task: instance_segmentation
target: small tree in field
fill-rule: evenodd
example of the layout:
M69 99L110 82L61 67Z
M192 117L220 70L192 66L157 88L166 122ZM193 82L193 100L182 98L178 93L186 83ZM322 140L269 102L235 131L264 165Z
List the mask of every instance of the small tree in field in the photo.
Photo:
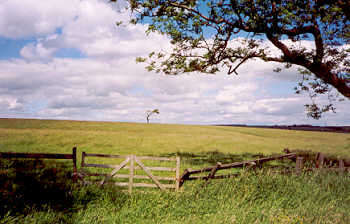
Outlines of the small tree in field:
M147 123L149 123L149 119L152 114L159 114L160 113L158 109L153 109L155 110L150 110L146 111L146 117Z

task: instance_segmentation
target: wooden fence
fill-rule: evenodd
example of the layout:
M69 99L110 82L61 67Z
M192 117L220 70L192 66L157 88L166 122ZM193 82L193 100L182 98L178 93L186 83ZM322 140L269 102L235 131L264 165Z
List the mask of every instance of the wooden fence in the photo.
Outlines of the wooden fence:
M82 159L80 175L81 179L86 183L92 183L92 181L86 181L84 178L88 176L103 177L103 179L97 182L101 185L108 183L118 186L127 186L130 193L132 192L133 187L155 187L163 190L167 188L172 188L178 190L180 186L179 182L180 168L180 157L173 158L161 157L140 156L130 155L126 156L120 155L92 154L82 152ZM108 164L87 163L86 160L87 157L96 157L114 159L122 159L121 163L112 165ZM176 167L153 167L144 165L143 160L169 161L176 162ZM113 170L109 173L93 173L87 170L88 167L101 168L112 168ZM152 175L152 171L160 171L175 172L175 175L170 177L160 176ZM146 183L137 183L133 181L136 179L146 179L151 180L154 184ZM129 169L129 174L123 174L117 173L123 169ZM135 175L135 170L141 170L147 175ZM161 183L165 181L172 182L174 184L169 184ZM113 182L116 178L120 182ZM123 182L120 180L127 180L128 178L128 182Z
M72 160L73 164L73 172L74 178L77 172L77 168L76 163L77 159L76 154L76 147L73 147L72 152L72 154L64 154L44 153L25 153L5 152L0 152L0 158L12 159L13 158L33 159L68 159Z
M315 161L315 167L305 167L304 164L304 159L301 155L296 158L296 173L300 173L304 171L306 172L311 171L319 171L323 172L328 171L334 171L339 173L340 174L344 174L345 172L349 172L350 174L350 161L349 161L345 159L332 160L333 162L338 164L338 167L334 166L336 165L330 166L330 164L326 165L325 162L326 158L324 154L319 152L316 156Z
M74 181L78 176L86 183L93 183L86 178L89 177L96 177L100 178L98 181L99 185L110 184L127 187L131 194L133 187L155 187L163 190L169 188L178 190L183 185L185 181L196 180L204 180L229 178L239 175L234 173L224 174L217 175L217 171L226 169L250 167L256 167L270 161L284 159L286 158L295 161L295 170L282 170L282 173L293 173L300 174L301 172L316 171L332 171L339 172L339 174L350 173L350 161L346 159L333 160L326 158L322 153L318 153L315 158L311 157L311 162L312 166L304 164L307 157L304 158L296 153L291 153L288 149L284 155L275 156L240 162L224 164L218 162L216 165L199 169L186 169L180 177L180 157L173 158L127 155L129 156L117 155L94 154L82 152L81 170L78 174L76 160L77 162L76 147L74 147L71 154L35 153L26 153L0 152L0 159L4 158L45 159L71 159L73 163ZM106 164L86 163L86 157L93 157L104 158L112 160L113 164ZM175 167L166 167L145 165L144 161L167 161L171 163L175 163ZM108 168L113 170L109 173L91 172L87 168L96 168L94 171L99 171L99 168ZM157 175L152 171L159 172L164 171L172 174L170 175ZM149 183L139 182L139 180L147 180L153 183ZM125 173L119 171L129 169L129 172ZM144 175L136 174L142 171ZM329 165L331 160L333 165Z
M219 179L235 177L240 174L232 174L216 175L217 171L222 170L235 168L252 167L257 167L257 165L262 165L263 163L275 160L280 160L286 158L295 161L295 170L285 170L281 167L278 166L274 167L280 169L279 173L285 173L283 174L291 173L300 174L301 172L316 171L332 171L339 172L339 174L343 174L346 172L350 172L350 161L344 159L340 159L337 161L338 167L332 166L334 167L325 166L325 157L322 153L318 153L316 157L312 160L315 160L315 167L304 167L304 158L301 156L297 156L297 153L291 153L289 152L283 155L269 157L246 161L226 164L221 164L219 161L216 165L199 169L186 169L180 177L180 188L185 181L198 180L198 179L207 181L211 179ZM206 175L197 175L205 173ZM194 174L198 176L191 176Z
M230 178L238 175L239 174L234 174L216 175L216 172L220 170L230 169L234 168L238 168L249 167L263 164L263 163L275 160L286 158L292 159L296 157L296 153L290 153L288 154L264 158L260 158L258 159L240 162L231 163L227 164L222 164L219 162L215 165L210 167L206 167L199 169L186 169L182 175L180 177L180 187L182 186L185 181L196 180L200 179L203 180L217 179ZM202 174L204 173L209 173L206 175L196 176L192 176L190 175L197 174Z

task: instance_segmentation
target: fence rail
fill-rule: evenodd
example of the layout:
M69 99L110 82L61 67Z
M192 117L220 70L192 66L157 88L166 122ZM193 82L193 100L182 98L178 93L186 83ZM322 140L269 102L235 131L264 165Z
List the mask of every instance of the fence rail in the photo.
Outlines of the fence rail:
M46 153L27 153L7 152L0 152L0 158L9 159L15 158L32 159L71 159L73 163L73 168L74 176L77 172L77 167L76 163L77 159L76 154L76 147L73 147L72 152L72 154L66 154Z
M226 169L248 167L255 167L262 164L270 161L283 159L285 158L292 159L295 163L295 170L282 170L278 173L293 173L300 174L305 171L334 171L344 175L345 171L350 173L350 161L343 159L336 160L338 167L327 167L325 164L325 157L322 153L318 153L315 159L315 167L304 167L304 157L296 155L298 153L292 153L288 150L287 154L277 156L273 156L259 159L233 163L225 164L221 164L219 161L216 165L199 169L186 169L183 173L180 178L180 188L184 183L185 181L198 180L202 180L219 179L230 178L238 176L240 174L226 174L216 175L217 171ZM199 174L201 173L209 173L205 176L193 176L193 174ZM282 168L277 166L274 168Z
M350 161L343 159L337 159L338 167L332 167L326 166L325 162L325 158L324 154L320 153L318 153L316 157L316 162L315 167L305 167L304 164L304 159L301 155L296 158L296 164L295 168L297 173L299 174L304 171L308 172L309 171L319 171L323 172L328 171L338 172L340 174L344 174L345 172L349 172L350 174Z
M133 187L155 187L163 190L167 188L170 188L178 190L180 186L179 182L180 172L180 157L173 158L128 155L129 156L119 155L95 154L82 152L82 157L81 170L80 175L84 182L85 183L93 183L90 181L86 181L85 176L105 177L99 181L100 185L108 184L112 184L116 186L127 186L130 193L132 192ZM86 160L87 157L100 157L114 159L123 159L122 163L112 165L108 164L87 163ZM164 161L175 162L176 167L147 166L143 164L142 160L149 160ZM85 168L91 167L100 168L113 168L112 172L108 174L104 173L96 173L90 172ZM171 177L159 176L154 175L151 171L162 171L175 172L175 175ZM150 180L154 183L134 183L134 179ZM117 173L123 169L129 169L129 174L123 174ZM135 170L141 170L147 175L135 175ZM165 184L160 181L171 181L175 184ZM113 178L119 178L118 181L120 182L109 182ZM120 179L128 179L128 182L121 182Z
M289 153L287 154L278 156L274 156L265 158L259 158L259 159L240 162L231 163L227 164L222 164L219 162L215 165L210 167L206 167L199 169L186 169L180 178L180 188L186 180L192 180L203 179L201 180L218 179L228 178L233 177L238 175L236 174L230 174L215 176L216 172L220 170L235 168L254 166L263 164L263 163L275 160L286 158L292 159L296 157L296 153ZM204 173L206 172L211 172L206 176L190 176L193 174Z

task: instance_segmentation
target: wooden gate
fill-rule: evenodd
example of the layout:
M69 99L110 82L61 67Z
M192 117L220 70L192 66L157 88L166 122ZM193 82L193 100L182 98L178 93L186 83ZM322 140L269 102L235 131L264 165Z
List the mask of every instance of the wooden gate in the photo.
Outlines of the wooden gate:
M126 156L120 155L92 154L82 152L82 159L80 175L85 183L97 182L101 185L108 184L113 184L117 186L127 186L131 194L133 187L156 187L162 190L168 188L179 189L180 169L180 157L173 158L161 157L140 156L130 155ZM113 159L119 159L119 165L112 164L108 164L86 163L86 157L95 157ZM166 161L171 163L172 166L175 161L175 167L148 166L143 161L151 161ZM114 169L108 173L100 173L101 169L88 170L87 167ZM86 178L88 176L102 177L102 179L98 179L94 181L87 181ZM163 174L159 175L160 171L172 173L170 177ZM134 180L151 180L152 183L147 183L136 181ZM127 169L130 171L127 173L121 171ZM153 171L158 173L158 175L152 173ZM140 175L140 172L147 175ZM128 182L122 181L128 179Z

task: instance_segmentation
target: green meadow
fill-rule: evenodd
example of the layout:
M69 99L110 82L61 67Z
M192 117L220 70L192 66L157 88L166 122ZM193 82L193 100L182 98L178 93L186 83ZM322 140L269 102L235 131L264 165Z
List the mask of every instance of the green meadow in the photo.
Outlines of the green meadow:
M46 120L0 119L0 151L33 152L46 152L65 153L70 152L74 145L81 151L100 153L125 155L129 154L144 155L154 155L158 156L177 153L190 153L197 154L216 151L227 154L258 153L268 155L281 152L285 148L307 150L342 156L348 155L350 151L350 135L341 133L317 132L237 127L186 125L153 124L102 122L62 121Z
M300 175L276 175L266 168L255 172L243 170L237 178L210 181L206 186L201 182L186 182L180 192L155 190L137 190L130 194L118 187L82 186L71 181L71 169L59 173L56 168L50 169L51 162L44 162L46 166L36 161L9 161L1 160L0 184L0 223L333 223L350 223L350 175L340 175L333 173L307 173ZM78 156L83 152L126 155L181 156L181 170L206 166L220 162L226 163L266 155L279 154L285 148L315 152L321 152L337 157L348 157L350 153L350 134L236 127L128 123L15 119L0 119L0 151L60 153L70 153L75 145L78 149ZM18 168L29 169L28 173L21 174ZM42 169L33 169L37 167L46 167Z

